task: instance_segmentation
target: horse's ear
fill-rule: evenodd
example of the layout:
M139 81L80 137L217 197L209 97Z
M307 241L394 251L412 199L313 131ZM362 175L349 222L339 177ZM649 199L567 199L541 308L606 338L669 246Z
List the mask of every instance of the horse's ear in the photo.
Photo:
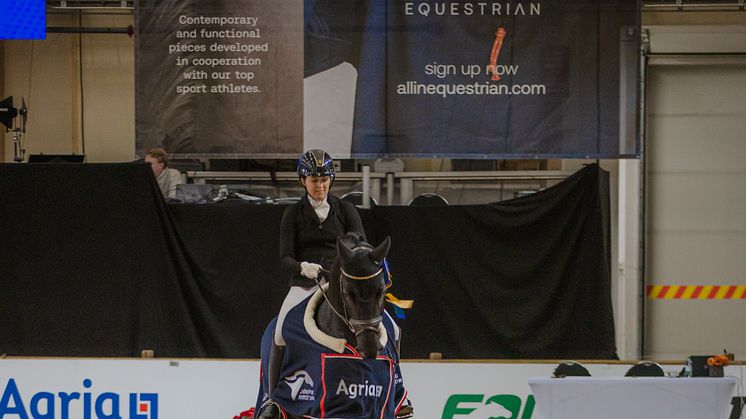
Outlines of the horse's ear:
M353 253L351 249L347 246L341 238L342 237L337 237L337 252L341 257L343 261L349 261L352 257Z
M391 241L388 235L385 240L377 247L370 254L372 258L377 261L382 261L387 255L390 248Z

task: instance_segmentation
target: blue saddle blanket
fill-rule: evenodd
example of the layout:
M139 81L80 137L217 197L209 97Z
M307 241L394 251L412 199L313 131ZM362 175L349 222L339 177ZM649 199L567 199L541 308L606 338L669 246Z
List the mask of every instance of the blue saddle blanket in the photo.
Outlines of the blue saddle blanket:
M375 359L365 359L350 345L343 340L326 335L317 328L312 315L322 295L318 292L288 312L281 332L286 342L283 364L277 386L271 397L286 411L294 415L315 418L375 419L392 419L408 398L399 367L399 359L396 347L399 331L388 313L384 314L381 326L381 343L383 348ZM262 338L262 371L266 371L274 326L277 320L273 320ZM257 408L257 413L269 397L266 376L262 372Z

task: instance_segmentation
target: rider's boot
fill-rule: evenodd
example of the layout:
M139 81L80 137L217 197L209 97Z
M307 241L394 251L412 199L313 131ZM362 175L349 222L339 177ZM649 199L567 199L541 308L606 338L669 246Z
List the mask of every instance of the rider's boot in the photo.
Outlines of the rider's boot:
M270 399L258 419L274 419L280 417L279 407L276 403L272 401L271 397L278 383L283 359L284 357L284 346L280 346L272 342L268 364L267 379L268 377L268 388L267 388Z

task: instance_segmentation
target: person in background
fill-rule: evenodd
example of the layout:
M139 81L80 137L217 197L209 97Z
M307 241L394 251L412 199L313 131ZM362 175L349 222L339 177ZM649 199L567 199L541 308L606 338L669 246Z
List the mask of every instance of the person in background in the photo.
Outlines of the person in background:
M287 313L318 289L317 281L326 282L321 273L322 269L329 271L336 256L336 238L350 232L359 233L364 241L365 235L361 219L353 204L343 201L329 193L335 177L334 163L329 154L322 150L314 149L306 152L300 157L297 168L298 179L305 189L304 196L296 203L288 207L283 214L280 230L280 267L283 273L289 277L290 289L282 305L277 321L268 366L268 391L271 396L278 383L284 353L285 341L282 335L282 326ZM278 413L275 403L270 403L259 418L273 417Z
M174 199L176 196L176 186L183 183L181 174L178 170L168 167L168 155L164 149L160 148L155 148L147 151L144 161L150 164L164 198L169 198Z

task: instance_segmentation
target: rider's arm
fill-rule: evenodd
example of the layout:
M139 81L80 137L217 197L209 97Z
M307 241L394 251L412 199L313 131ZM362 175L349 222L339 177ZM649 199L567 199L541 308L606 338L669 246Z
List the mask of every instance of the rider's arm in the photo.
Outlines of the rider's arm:
M297 209L296 205L290 205L284 212L281 223L280 230L280 238L279 242L280 252L280 269L286 277L299 275L300 271L300 261L296 260L295 244L296 238L295 214Z

